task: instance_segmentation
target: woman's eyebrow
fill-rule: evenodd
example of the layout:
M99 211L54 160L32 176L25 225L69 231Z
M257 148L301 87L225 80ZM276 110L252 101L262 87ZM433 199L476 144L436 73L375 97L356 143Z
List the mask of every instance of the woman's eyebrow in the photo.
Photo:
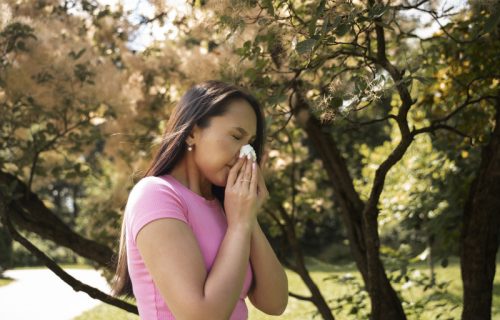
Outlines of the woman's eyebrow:
M233 127L233 129L237 129L239 131L243 134L246 135L248 134L246 130L240 127ZM251 140L255 138L256 137L254 134L251 138Z

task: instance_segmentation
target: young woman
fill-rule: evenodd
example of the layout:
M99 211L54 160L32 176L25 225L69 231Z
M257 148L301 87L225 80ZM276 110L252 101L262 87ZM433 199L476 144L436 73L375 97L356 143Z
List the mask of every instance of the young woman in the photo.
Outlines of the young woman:
M125 211L117 267L113 285L113 295L135 296L141 319L152 320L228 319L239 320L248 319L248 311L244 300L247 295L255 307L270 315L279 315L284 312L288 299L288 282L286 274L260 227L256 217L269 195L259 165L262 159L265 134L265 126L261 107L255 98L241 88L212 80L194 86L185 93L171 115L160 147L146 175L131 189ZM257 157L256 162L246 157L240 158L240 150L247 144L252 145Z

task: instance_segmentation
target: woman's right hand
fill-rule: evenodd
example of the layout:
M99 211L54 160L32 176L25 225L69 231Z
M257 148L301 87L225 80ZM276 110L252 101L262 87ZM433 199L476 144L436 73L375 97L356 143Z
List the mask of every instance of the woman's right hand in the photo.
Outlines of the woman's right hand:
M252 168L253 161L248 159L247 156L239 159L235 165L230 170L225 190L225 194L224 207L227 218L228 226L235 224L244 224L252 227L256 220L258 209L257 184L258 184L256 170Z

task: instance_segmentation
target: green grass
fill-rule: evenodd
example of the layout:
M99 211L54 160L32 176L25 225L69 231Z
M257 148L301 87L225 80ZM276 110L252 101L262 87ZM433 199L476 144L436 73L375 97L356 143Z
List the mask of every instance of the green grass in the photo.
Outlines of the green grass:
M448 317L452 319L459 319L461 313L462 285L458 260L452 260L447 268L435 266L437 282L450 281L447 294L441 296L435 301L429 303L423 312L417 316L410 314L410 308L405 306L405 310L409 319L430 320L436 319L439 312L443 312ZM350 273L361 282L361 278L354 265L338 266L327 264L315 259L308 258L308 266L311 276L327 300L337 298L350 292L348 287L332 281L322 281L327 277L334 275L340 276L346 273ZM313 319L315 308L311 303L298 300L290 297L287 309L284 314L278 317L269 316L261 312L252 305L247 298L246 302L249 310L249 320L282 319L286 320ZM136 320L140 318L119 309L105 304L102 304L86 312L73 320L93 320L116 319ZM298 275L291 271L287 270L290 291L302 295L308 296L308 290ZM494 283L493 300L493 319L500 319L500 277L497 272ZM425 296L420 287L410 287L401 293L407 301L415 301ZM342 312L334 311L334 315L339 319L362 319L367 317L347 315L347 309ZM416 265L415 268L422 273L428 273L427 265ZM442 303L443 307L436 309L430 307ZM331 309L337 306L334 301L330 305ZM394 285L397 289L401 285ZM458 306L452 310L453 306ZM369 307L369 301L366 302Z
M105 304L101 304L96 307L92 309L73 319L74 320L107 320L111 319L128 320L139 320L140 318L136 315L110 305Z
M14 281L13 279L8 278L4 278L0 277L0 287L7 285Z
M84 264L62 264L58 266L64 269L95 269L92 266ZM16 267L11 270L22 270L41 269L46 269L48 268L44 265L40 266L36 266Z

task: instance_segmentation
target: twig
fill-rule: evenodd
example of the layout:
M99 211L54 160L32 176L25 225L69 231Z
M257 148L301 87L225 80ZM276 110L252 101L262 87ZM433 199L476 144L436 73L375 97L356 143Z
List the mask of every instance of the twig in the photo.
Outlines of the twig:
M307 301L313 301L312 298L313 297L308 297L300 295L290 292L289 291L289 296L290 296L297 299Z

